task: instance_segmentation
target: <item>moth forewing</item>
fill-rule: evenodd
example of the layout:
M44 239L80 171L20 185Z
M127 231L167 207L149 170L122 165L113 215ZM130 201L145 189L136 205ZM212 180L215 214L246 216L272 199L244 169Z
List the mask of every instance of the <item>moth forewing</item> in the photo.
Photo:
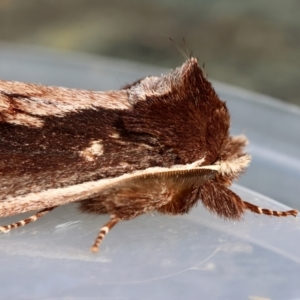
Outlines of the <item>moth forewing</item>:
M127 220L150 211L173 215L186 213L200 200L206 208L224 218L231 219L240 219L245 210L276 216L297 215L297 210L279 212L261 208L245 201L227 188L246 170L251 158L243 151L248 141L244 136L233 137L229 135L230 123L230 116L225 102L221 101L198 64L197 59L191 57L180 67L162 76L150 76L137 81L117 91L98 92L45 86L18 82L0 81L0 217L9 216L28 211L42 210L27 219L5 226L0 227L0 231L5 231L31 223L58 206L73 202L79 202L81 211L96 214L108 213L111 217L110 221L102 227L92 248L95 252L108 231L121 220Z

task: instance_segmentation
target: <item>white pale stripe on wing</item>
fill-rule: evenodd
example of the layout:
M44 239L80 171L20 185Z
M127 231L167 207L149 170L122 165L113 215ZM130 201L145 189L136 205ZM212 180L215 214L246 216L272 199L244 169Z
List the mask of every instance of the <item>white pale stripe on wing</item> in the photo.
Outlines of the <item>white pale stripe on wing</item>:
M25 195L13 197L0 201L0 216L3 217L28 211L39 210L48 207L56 206L91 198L99 194L101 191L110 186L118 183L123 180L142 175L164 173L185 170L191 170L188 165L179 165L175 168L167 168L155 167L140 171L136 171L129 174L125 174L115 178L96 180L98 181L91 181L75 185L59 188L54 188L36 193L29 193ZM216 165L212 166L205 166L194 168L195 169L208 169L217 171L220 167Z

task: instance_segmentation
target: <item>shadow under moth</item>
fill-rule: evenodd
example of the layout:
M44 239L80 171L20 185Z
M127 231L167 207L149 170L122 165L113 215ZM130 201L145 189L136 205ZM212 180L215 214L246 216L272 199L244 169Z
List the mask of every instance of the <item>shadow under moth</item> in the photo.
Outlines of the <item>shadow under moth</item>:
M250 163L250 156L243 151L248 139L243 136L229 136L230 116L225 103L220 100L195 58L190 58L182 66L159 77L147 77L119 90L102 92L53 87L18 82L0 81L0 218L30 211L40 210L30 217L15 223L0 227L0 231L5 232L35 221L58 206L72 202L78 202L81 211L94 214L110 214L110 221L101 228L91 250L97 251L101 242L110 229L120 221L132 219L142 214L154 211L169 215L186 214L200 200L208 210L223 218L239 220L247 209L255 213L277 216L297 215L297 210L279 211L264 209L243 200L228 188Z

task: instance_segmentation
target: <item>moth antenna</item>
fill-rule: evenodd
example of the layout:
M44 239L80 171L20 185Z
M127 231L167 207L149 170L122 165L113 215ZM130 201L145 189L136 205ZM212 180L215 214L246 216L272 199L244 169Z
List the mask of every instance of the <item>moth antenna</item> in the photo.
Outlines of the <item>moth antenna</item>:
M8 232L12 229L24 226L35 221L43 216L57 207L58 206L54 206L54 207L47 208L42 210L30 217L20 221L13 223L9 225L0 226L0 232L4 232L4 233Z
M99 248L100 245L103 240L107 234L112 228L113 227L120 221L119 219L113 216L112 216L109 222L108 222L102 227L101 227L97 237L92 247L91 246L91 251L95 253L98 252Z
M183 45L185 46L185 50L188 57L190 60L193 56L193 52L188 49L187 43L184 37L183 39Z
M169 37L169 40L174 44L177 49L183 56L186 60L189 60L190 58L190 56L176 43L173 39Z
M298 213L298 210L281 211L277 211L263 208L260 207L245 201L243 201L245 208L253 212L258 214L262 214L279 217L292 215L296 217Z

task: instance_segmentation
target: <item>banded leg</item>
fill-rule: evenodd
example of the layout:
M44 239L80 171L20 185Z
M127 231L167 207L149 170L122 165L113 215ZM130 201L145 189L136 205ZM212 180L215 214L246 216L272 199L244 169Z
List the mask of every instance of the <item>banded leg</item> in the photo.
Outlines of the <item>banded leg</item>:
M292 215L296 217L298 213L298 211L297 210L281 211L276 211L268 209L262 208L260 207L245 201L243 201L245 208L253 212L258 214L262 214L274 216L280 217L283 216L287 216Z
M9 225L0 226L0 232L4 232L4 233L8 232L12 229L24 226L35 221L43 216L57 207L58 206L54 206L54 207L47 208L40 211L34 215L30 217L20 221L13 223Z
M117 218L113 216L112 216L109 222L108 222L102 227L101 227L98 235L92 247L91 246L91 251L95 253L96 252L99 250L99 247L101 243L105 237L108 232L121 220Z

